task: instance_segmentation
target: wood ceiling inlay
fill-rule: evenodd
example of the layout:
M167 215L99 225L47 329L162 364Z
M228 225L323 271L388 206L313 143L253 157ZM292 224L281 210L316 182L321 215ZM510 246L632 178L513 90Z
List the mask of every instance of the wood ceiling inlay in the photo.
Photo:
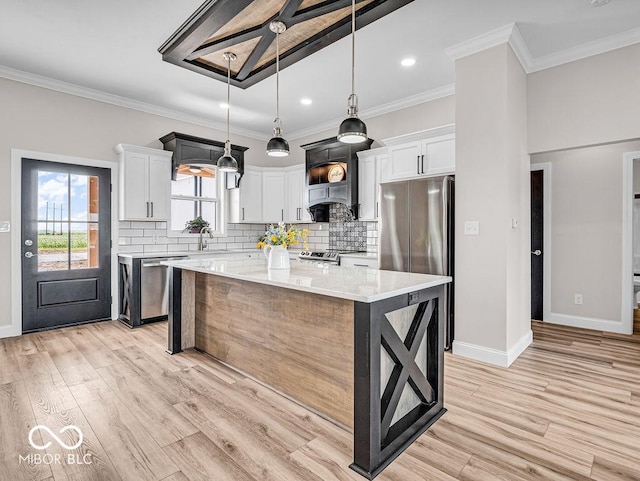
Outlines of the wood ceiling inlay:
M269 24L275 20L282 21L288 28L280 37L281 69L286 67L350 34L351 0L208 0L159 48L164 60L225 82L227 78L227 62L221 57L226 50L235 53L238 59L231 64L232 84L246 88L275 73L275 34L269 30ZM409 3L414 0L357 0L356 25L358 29Z

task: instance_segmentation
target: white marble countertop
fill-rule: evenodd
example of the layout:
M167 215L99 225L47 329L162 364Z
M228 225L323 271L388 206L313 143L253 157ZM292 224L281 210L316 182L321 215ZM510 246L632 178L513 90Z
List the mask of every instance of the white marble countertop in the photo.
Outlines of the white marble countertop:
M281 270L275 269L267 269L267 261L260 251L229 256L201 256L197 258L161 262L166 265L187 270L280 287L333 297L368 303L427 288L433 287L451 282L451 277L380 270L362 267L347 267L320 265L292 260L290 269Z

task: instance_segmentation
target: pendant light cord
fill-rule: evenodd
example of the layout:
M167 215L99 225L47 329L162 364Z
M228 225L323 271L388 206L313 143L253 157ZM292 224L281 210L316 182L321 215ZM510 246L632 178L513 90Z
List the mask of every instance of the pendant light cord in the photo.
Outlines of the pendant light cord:
M229 142L230 136L230 79L231 77L230 72L231 60L231 56L229 56L228 59L228 71L227 94L227 142Z
M356 11L355 7L356 3L356 0L352 0L352 58L352 62L351 66L352 74L352 95L355 95L355 27Z
M276 120L279 126L280 121L279 108L279 36L280 34L279 29L276 33Z

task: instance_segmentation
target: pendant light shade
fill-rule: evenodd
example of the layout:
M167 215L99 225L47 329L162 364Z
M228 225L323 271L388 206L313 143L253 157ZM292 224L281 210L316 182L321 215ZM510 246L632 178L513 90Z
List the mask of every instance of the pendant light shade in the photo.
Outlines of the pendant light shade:
M358 116L358 99L355 93L355 27L356 7L355 9L356 0L352 0L352 63L351 68L352 92L348 100L348 117L341 123L337 137L340 142L351 144L363 142L367 140L367 129L365 124Z
M270 30L276 34L276 117L274 121L274 134L267 144L266 152L269 156L276 157L284 157L289 155L289 146L287 141L282 136L282 131L281 122L279 114L279 35L285 31L286 31L286 26L283 22L277 21L270 22Z
M225 143L224 154L217 160L217 167L220 172L238 172L238 164L235 158L231 154L231 146L229 138L230 136L230 111L231 107L230 102L230 66L232 61L236 60L236 55L231 52L224 52L223 57L228 63L227 102L227 139Z

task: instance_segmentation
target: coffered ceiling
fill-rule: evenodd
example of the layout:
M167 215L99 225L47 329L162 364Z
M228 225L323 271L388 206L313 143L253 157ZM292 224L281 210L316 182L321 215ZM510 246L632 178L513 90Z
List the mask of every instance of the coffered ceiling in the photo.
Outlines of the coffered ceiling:
M352 0L324 1L320 0L208 0L159 48L164 60L204 75L227 82L227 70L231 71L231 84L245 89L275 73L276 55L275 34L270 27L271 22L276 20L284 25L285 31L280 34L280 65L284 68L312 54L351 33ZM357 27L361 28L414 0L358 0L356 4ZM232 52L237 58L229 65L224 58L224 52Z
M0 19L0 76L26 82L217 128L224 129L226 112L220 105L226 98L226 86L222 82L163 61L158 49L202 4L202 0L111 0L102 2L81 0L2 0ZM536 70L610 48L640 41L640 0L612 0L606 5L593 7L590 0L415 0L358 30L356 46L356 85L362 118L453 92L454 63L445 51L451 47L512 23L517 23ZM345 37L284 68L281 73L281 116L286 137L291 140L338 124L345 114L350 87L350 40ZM231 87L231 129L237 133L264 139L270 137L275 113L275 76L271 75L245 89ZM257 16L257 24L278 8L278 1L262 0L272 9L255 11L247 6L246 20ZM268 47L255 65L272 61L273 54ZM399 64L404 57L412 57L417 61L411 68ZM301 105L302 97L312 99L311 105ZM213 39L230 31L212 32ZM220 66L214 55L210 63ZM206 38L193 49L206 44ZM245 27L229 25L228 29Z

